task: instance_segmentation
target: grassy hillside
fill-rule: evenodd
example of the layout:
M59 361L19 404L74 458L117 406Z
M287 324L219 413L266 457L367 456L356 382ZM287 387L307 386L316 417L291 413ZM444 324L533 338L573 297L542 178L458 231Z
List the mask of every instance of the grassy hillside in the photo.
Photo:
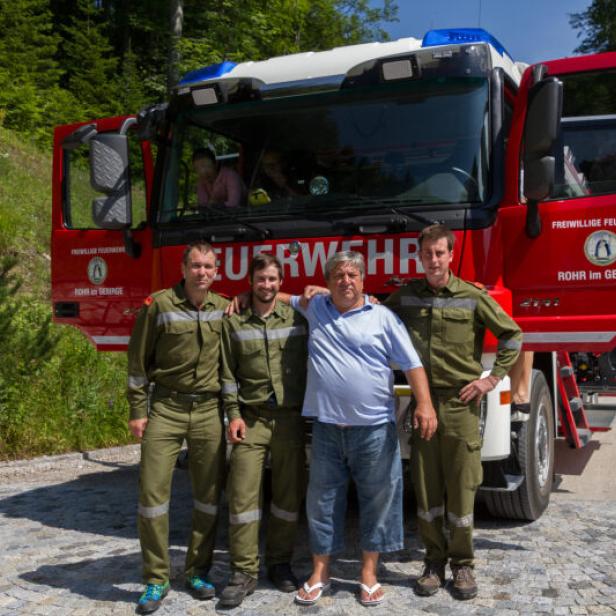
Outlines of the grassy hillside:
M51 188L51 156L0 126L0 459L10 459L115 445L127 442L129 438L126 428L127 409L124 397L126 362L124 354L98 354L81 334L72 328L50 324L50 258L49 253ZM15 290L18 280L22 284Z

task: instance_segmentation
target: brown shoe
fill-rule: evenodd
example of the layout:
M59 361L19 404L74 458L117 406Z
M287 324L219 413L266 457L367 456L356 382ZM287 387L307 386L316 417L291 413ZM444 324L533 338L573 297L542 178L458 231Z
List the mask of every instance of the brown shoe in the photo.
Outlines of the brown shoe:
M445 572L444 565L440 565L427 562L421 576L415 581L415 594L422 596L430 596L435 594L439 589L444 586L445 580Z
M257 584L257 579L241 571L234 571L231 576L227 586L224 589L221 594L219 605L227 608L236 607L240 605L246 596L250 595L255 591Z
M452 592L455 599L462 600L467 600L476 597L478 590L476 582L474 577L473 570L470 566L451 565L453 575Z

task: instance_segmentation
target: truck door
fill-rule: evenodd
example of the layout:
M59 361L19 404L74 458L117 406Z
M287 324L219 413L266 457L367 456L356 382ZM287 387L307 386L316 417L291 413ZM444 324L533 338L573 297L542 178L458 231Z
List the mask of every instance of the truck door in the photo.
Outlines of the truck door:
M53 313L55 322L73 325L85 333L99 350L120 350L126 347L136 312L146 296L151 292L152 268L152 235L148 220L152 178L152 158L149 143L139 141L136 137L133 118L119 117L99 120L90 123L56 127L55 131L52 186L52 208L51 269ZM115 142L128 139L124 162L113 149ZM108 163L102 172L91 170L91 160L103 156ZM123 199L116 197L128 187Z
M546 189L547 195L534 204L518 198L518 204L501 210L503 223L502 232L505 260L505 283L512 290L514 316L525 332L525 348L537 350L608 350L616 346L616 52L545 63L543 78L555 78L562 82L562 116L558 133L551 154L554 166L553 186ZM519 155L513 142L513 157L524 161L524 138L520 129L517 135L520 142ZM519 101L524 107L530 98L522 87ZM517 188L523 193L525 185L523 168ZM547 156L541 164L551 164ZM533 220L533 206L537 215Z

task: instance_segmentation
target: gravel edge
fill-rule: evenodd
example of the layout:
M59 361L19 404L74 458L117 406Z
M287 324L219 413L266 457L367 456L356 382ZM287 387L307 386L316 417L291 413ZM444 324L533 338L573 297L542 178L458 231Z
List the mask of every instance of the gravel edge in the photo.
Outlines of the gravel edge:
M88 451L38 457L26 460L0 461L0 480L29 476L49 471L64 471L76 473L85 471L91 468L98 471L102 470L101 465L110 469L136 464L140 461L140 444L121 446Z

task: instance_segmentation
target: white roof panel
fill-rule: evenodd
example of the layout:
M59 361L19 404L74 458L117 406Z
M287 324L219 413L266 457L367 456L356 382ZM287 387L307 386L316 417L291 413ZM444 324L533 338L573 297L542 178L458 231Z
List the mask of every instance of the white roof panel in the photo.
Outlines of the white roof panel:
M242 77L259 79L266 84L271 84L312 79L337 75L344 75L353 67L363 62L378 58L414 51L421 48L421 40L410 37L388 42L376 42L335 48L331 50L316 52L308 52L276 57L267 60L256 62L246 62L238 64L233 70L225 74L221 79ZM218 81L221 77L212 79Z

